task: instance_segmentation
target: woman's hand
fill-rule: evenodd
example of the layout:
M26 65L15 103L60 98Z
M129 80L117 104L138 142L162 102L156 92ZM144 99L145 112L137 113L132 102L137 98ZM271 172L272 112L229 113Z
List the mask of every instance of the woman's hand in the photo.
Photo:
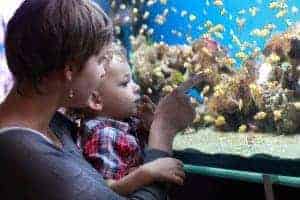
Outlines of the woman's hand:
M190 99L185 93L186 90L198 84L202 79L200 76L195 76L190 79L179 86L161 100L156 108L153 122L151 126L149 138L149 147L159 149L164 151L171 152L172 147L173 139L176 133L184 129L191 124L195 116L195 110L191 104Z
M174 183L179 185L183 185L185 177L185 174L183 168L183 163L179 160L172 158L161 158L145 164L140 167L140 171L141 169L145 175L146 180L148 177L151 181L149 182L153 182L156 181Z

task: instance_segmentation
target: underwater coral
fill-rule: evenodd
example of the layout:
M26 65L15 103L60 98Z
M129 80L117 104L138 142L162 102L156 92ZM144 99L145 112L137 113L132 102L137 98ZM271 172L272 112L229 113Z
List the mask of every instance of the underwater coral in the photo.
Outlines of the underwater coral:
M272 36L265 46L262 52L256 52L251 55L247 55L239 70L236 70L236 63L234 58L230 57L225 49L208 34L203 35L201 38L193 41L188 45L168 45L162 42L160 43L151 42L148 37L142 34L131 38L133 50L131 56L131 62L134 68L135 75L137 80L141 86L142 91L147 94L156 102L163 96L170 92L182 82L192 75L197 74L202 76L203 80L197 87L204 97L204 104L199 104L196 110L197 115L194 121L193 128L212 126L221 131L235 131L243 133L248 131L271 132L276 132L280 134L288 134L298 132L300 127L297 122L300 116L299 102L300 96L300 25L295 25L286 31Z

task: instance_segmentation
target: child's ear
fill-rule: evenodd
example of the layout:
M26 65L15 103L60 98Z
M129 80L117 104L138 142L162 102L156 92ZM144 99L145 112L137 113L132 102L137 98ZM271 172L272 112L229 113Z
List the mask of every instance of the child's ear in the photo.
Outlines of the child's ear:
M103 107L103 102L101 97L99 93L100 92L93 91L95 92L91 92L93 93L89 96L88 101L87 103L89 108L94 111L102 111Z

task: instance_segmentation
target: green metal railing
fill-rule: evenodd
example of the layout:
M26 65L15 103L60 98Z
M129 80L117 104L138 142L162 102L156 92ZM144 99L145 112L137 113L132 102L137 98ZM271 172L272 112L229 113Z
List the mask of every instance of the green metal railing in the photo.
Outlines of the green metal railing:
M267 175L271 180L273 184L277 184L292 187L300 187L300 177L281 176L281 175L266 174L253 172L246 171L232 170L227 169L217 168L202 166L198 166L185 164L184 167L185 172L189 173L198 174L214 177L229 179L243 181L248 182L259 183L264 184L264 181L263 176Z

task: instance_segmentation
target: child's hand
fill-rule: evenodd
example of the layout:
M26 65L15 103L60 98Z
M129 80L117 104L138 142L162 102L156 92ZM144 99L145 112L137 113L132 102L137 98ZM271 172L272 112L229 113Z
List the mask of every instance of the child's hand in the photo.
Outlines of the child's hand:
M155 108L156 106L148 96L144 95L141 100L141 102L139 106L138 107L137 118L141 121L140 124L140 131L146 132L149 133L150 128L153 121L154 117Z
M180 85L169 94L162 98L156 108L154 117L154 121L152 125L157 126L162 130L169 130L172 136L175 136L176 133L186 128L190 124L191 124L195 116L195 111L193 106L191 103L190 98L186 94L186 90L196 85L201 81L202 81L202 77L198 76L194 76L185 82Z
M156 181L167 182L174 183L179 185L183 185L185 177L185 174L183 168L183 163L179 160L172 158L161 158L145 164L140 167L145 174L145 177L150 177L151 180Z

